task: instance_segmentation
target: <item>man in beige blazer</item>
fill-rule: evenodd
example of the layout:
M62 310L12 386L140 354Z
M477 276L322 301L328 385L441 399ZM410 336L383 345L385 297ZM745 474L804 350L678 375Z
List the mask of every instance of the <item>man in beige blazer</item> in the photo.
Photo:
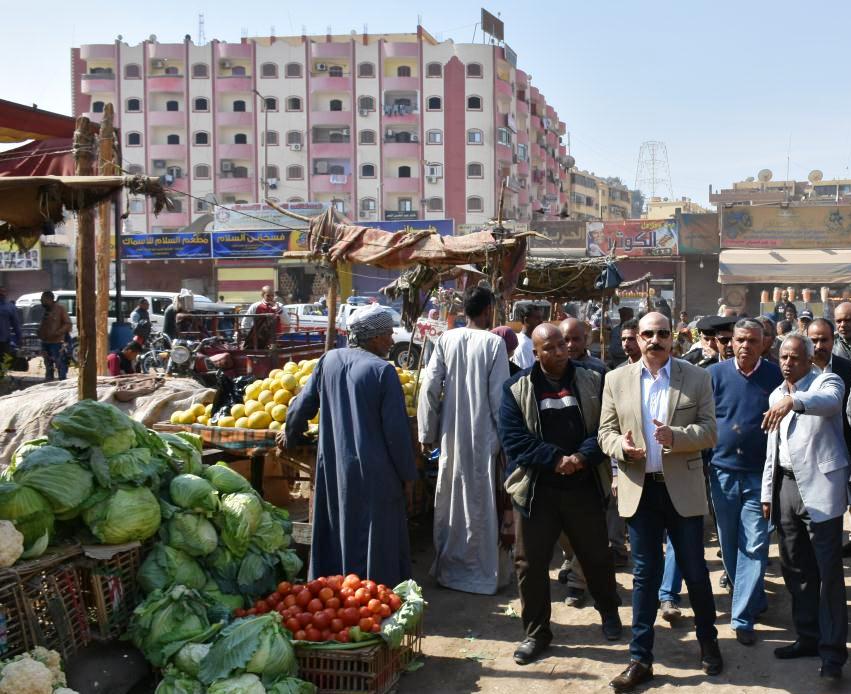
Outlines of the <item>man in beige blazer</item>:
M694 612L703 670L711 676L721 673L723 666L715 627L716 611L703 547L703 517L708 510L700 450L715 446L716 428L711 380L707 371L670 356L673 342L670 322L663 314L653 312L640 319L638 341L643 357L637 362L606 375L598 439L602 452L618 461L618 510L627 519L633 562L633 617L630 666L610 683L617 693L627 691L652 678L654 623L658 607L658 592L663 572L663 544L665 530L673 544Z

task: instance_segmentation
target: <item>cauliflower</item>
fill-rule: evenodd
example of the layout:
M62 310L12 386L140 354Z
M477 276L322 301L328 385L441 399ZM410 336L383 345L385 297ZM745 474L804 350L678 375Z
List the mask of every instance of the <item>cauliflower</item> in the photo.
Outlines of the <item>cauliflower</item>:
M65 687L61 687L59 688L54 690L53 694L77 694L79 693L75 691Z
M3 520L0 523L0 568L10 567L16 562L23 552L24 538L23 534L19 532L11 521Z
M47 666L25 655L18 660L11 662L4 667L0 679L0 694L53 694L53 675Z
M66 677L62 670L61 657L59 653L53 650L49 650L41 646L37 646L29 652L30 657L45 665L51 671L53 678L53 687L66 686Z

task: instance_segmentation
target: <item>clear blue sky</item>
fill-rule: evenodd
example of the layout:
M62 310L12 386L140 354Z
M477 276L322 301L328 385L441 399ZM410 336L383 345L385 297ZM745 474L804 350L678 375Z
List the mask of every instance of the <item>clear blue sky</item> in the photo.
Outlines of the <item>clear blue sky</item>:
M725 187L768 166L782 179L791 136L791 176L802 180L813 167L823 169L826 178L851 176L851 75L848 45L851 3L811 4L781 0L769 3L725 0L569 2L552 0L527 2L488 1L492 13L502 12L508 44L518 53L518 61L567 123L577 164L600 175L617 175L632 186L641 141L654 139L666 142L674 193L706 202L709 184ZM62 0L38 0L28 3L4 3L0 35L0 97L70 114L69 48L79 44L112 42L118 33L133 44L153 33L162 41L180 41L187 32L197 39L198 12L205 12L207 39L239 40L244 28L249 35L267 35L273 25L277 34L323 33L330 24L335 34L361 30L365 22L372 33L413 31L420 13L425 28L438 38L470 42L481 4L464 0L430 0L420 4L390 0L277 3L248 0L195 2L150 0L141 3L92 1L81 5ZM86 17L75 11L76 6L89 8Z

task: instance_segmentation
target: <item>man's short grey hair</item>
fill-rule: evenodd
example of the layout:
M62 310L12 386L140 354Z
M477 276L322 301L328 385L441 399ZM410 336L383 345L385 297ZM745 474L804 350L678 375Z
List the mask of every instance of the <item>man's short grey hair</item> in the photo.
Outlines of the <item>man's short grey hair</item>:
M735 322L734 329L751 330L756 330L763 331L763 325L756 320L751 318L743 318Z
M804 345L807 356L811 359L814 355L814 345L812 341L808 336L797 333L785 335L780 346L781 352L787 342L793 341L797 341Z

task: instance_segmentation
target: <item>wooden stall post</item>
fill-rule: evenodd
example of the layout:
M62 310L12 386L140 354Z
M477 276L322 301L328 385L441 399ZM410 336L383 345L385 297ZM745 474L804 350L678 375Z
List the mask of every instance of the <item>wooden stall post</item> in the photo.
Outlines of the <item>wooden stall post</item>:
M92 207L82 207L78 213L78 225L76 247L77 275L76 279L77 301L77 323L79 343L79 357L78 399L97 399L96 324L95 288L96 266L94 211ZM73 142L73 150L75 161L75 175L80 176L93 176L93 156L95 151L94 128L87 117L77 118Z
M99 205L99 224L97 238L97 286L96 309L97 374L101 376L107 375L107 358L109 350L108 316L110 295L109 279L111 224L111 201L108 199ZM101 175L108 176L115 175L113 141L113 104L106 103L100 127L99 150L99 170Z
M325 350L326 353L334 348L336 343L336 325L337 303L338 299L337 294L337 282L336 265L331 265L331 274L327 294L327 304L328 316L326 337Z

